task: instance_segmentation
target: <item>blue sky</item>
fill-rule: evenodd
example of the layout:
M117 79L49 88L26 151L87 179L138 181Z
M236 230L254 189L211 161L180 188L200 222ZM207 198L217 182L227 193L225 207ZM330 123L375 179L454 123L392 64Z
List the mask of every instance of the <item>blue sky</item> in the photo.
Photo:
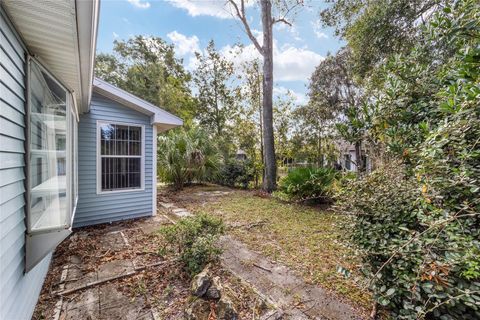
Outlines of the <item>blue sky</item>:
M224 0L101 0L101 7L99 32L97 46L97 52L111 52L114 39L127 39L134 35L158 36L175 45L178 57L183 59L186 68L191 70L195 66L194 52L203 50L211 39L215 41L217 48L229 59L235 62L251 59L259 55L245 34L239 21L231 15L231 10ZM283 24L276 24L274 31L274 59L275 93L280 95L290 90L297 99L297 103L304 103L308 78L315 67L328 52L336 52L342 44L333 34L332 30L323 28L318 22L318 13L326 5L320 0L305 0L305 6L286 18L293 22L293 28ZM250 1L247 11L251 27L259 37L261 33L260 13L255 1ZM246 47L240 56L231 54L239 43Z

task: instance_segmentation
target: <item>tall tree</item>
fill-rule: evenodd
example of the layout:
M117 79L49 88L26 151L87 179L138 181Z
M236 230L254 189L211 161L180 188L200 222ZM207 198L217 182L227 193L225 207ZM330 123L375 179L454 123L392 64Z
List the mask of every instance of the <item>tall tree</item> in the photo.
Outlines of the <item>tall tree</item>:
M292 110L295 104L294 99L290 93L285 96L279 96L275 98L274 109L274 119L275 141L277 149L277 157L280 163L284 161L289 158L292 158L292 151L290 147L290 140L292 125Z
M422 34L418 32L418 26L424 24L432 10L442 1L438 0L347 0L341 1L327 0L330 5L319 14L324 26L334 27L337 35L346 40L352 50L352 61L356 73L363 77L371 72L377 64L390 55L408 51L418 42Z
M326 143L332 138L334 130L334 113L328 105L318 103L318 101L311 99L308 104L297 107L293 112L292 116L296 124L294 138L295 141L300 144L297 151L303 151L303 157L307 157L309 161L315 161L319 167L324 166L324 156L331 157L331 155L326 153L328 144Z
M350 51L346 46L334 56L330 55L317 66L311 78L309 88L310 104L312 108L319 108L325 112L321 117L336 119L338 131L343 138L355 146L356 160L357 167L361 172L364 167L362 159L362 145L365 129L362 95L361 89L355 85L352 68L350 62Z
M286 18L289 13L295 8L304 2L301 0L297 0L290 5L288 0L282 0L276 1L276 7L282 16L278 18L272 17L272 0L259 0L261 9L261 17L263 33L263 42L261 45L254 35L248 21L245 8L245 0L228 0L234 10L235 16L242 22L245 32L263 58L263 135L264 156L265 166L265 178L263 182L263 189L268 192L272 192L276 187L276 178L277 174L274 137L273 118L273 25L277 23L284 23L291 26L291 24Z
M241 82L237 92L238 100L242 101L241 109L236 118L237 137L240 148L246 150L249 157L254 163L256 181L258 181L257 171L262 171L262 180L265 172L263 166L264 162L263 139L262 99L262 84L263 76L261 62L257 59L249 61L243 62L240 67L239 79ZM257 150L260 151L257 157ZM244 130L247 128L251 130Z
M193 75L193 79L198 91L198 98L199 102L196 115L202 125L208 128L219 138L224 136L228 120L232 118L235 112L235 106L234 91L232 88L232 79L234 72L233 63L225 59L215 48L215 43L211 39L204 53L195 52L198 62L198 66Z
M188 87L192 76L184 69L182 61L175 57L174 47L158 37L135 36L126 41L120 40L114 40L113 54L98 54L96 61L96 76L163 108L182 117L186 124L192 120L195 102Z

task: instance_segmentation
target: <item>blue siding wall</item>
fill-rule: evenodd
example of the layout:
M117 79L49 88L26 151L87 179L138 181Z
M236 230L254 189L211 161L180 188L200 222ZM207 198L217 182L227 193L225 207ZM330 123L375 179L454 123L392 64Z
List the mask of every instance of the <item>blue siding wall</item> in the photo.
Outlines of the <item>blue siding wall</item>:
M152 155L152 139L153 131L150 121L150 117L128 108L97 94L93 94L90 112L80 117L78 136L79 142L78 159L79 165L78 169L79 181L79 196L74 223L74 227L83 226L152 215L153 210L152 201L153 194L152 183L153 162ZM145 125L145 190L137 191L102 194L97 194L96 158L97 128L97 120L138 124Z
M25 260L25 175L24 171L25 161L25 106L26 102L25 89L25 76L26 70L25 49L8 21L2 8L0 7L0 148L0 319L30 319L36 303L52 256L48 256L27 274L24 274Z

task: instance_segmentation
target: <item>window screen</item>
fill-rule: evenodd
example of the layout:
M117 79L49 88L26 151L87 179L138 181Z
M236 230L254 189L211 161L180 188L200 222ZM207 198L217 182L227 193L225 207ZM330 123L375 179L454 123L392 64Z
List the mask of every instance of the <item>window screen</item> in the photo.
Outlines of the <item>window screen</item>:
M142 168L142 127L136 126L113 124L100 124L100 150L101 172L101 191L115 191L141 188Z

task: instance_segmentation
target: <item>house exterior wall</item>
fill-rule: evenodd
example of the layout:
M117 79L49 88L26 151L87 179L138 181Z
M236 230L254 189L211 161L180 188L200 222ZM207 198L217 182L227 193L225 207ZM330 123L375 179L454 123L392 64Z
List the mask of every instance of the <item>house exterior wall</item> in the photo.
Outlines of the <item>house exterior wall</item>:
M154 191L152 187L153 167L153 128L150 122L150 117L126 107L101 95L94 93L92 99L90 112L80 116L78 137L79 141L79 198L73 227L78 227L115 221L146 216L151 216L154 211L153 204ZM137 124L145 126L145 144L144 149L145 155L144 190L137 190L97 194L97 121Z
M25 218L25 170L26 156L25 149L26 95L25 91L26 77L26 52L23 44L10 23L2 8L0 7L0 147L0 319L31 319L51 258L51 253L25 275L25 235L26 231Z

